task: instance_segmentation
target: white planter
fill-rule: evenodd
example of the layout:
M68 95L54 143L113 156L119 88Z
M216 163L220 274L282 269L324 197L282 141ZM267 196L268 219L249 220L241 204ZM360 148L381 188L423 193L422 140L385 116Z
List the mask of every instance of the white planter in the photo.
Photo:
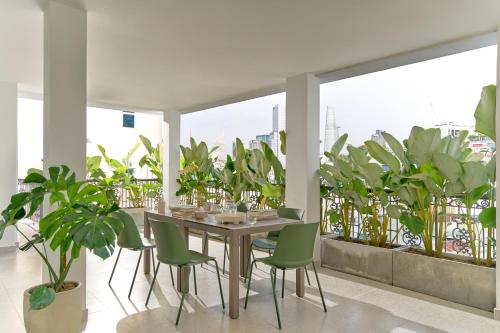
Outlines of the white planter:
M135 223L139 228L142 232L142 229L144 225L144 212L148 209L146 208L125 208L124 211L128 213L133 219Z
M447 254L443 255L449 259L430 257L425 255L402 251L394 251L393 256L393 282L395 286L426 294L446 300L482 309L488 311L492 311L495 306L495 294L496 276L494 267L479 266L468 262L470 257Z
M81 332L83 309L83 289L81 283L75 282L77 287L67 291L57 293L54 302L47 307L41 310L29 310L29 301L30 293L35 287L29 289L24 292L23 307L24 322L27 333L77 333Z
M322 266L388 284L392 284L393 277L392 275L393 267L392 254L393 250L391 249L376 247L359 243L324 237L321 241L321 262Z

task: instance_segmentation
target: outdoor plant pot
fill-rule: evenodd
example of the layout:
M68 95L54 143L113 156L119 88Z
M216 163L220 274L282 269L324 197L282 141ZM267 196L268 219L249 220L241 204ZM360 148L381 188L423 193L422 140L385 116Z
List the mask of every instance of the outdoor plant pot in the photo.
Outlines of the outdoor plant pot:
M30 288L24 292L23 307L24 322L27 333L76 333L81 332L82 319L83 313L82 309L83 299L83 291L82 284L78 282L64 282L76 284L75 288L65 291L57 293L54 302L44 309L38 310L29 310L29 299L31 291L36 287Z
M144 225L144 212L148 209L146 208L124 208L126 209L122 209L126 212L132 217L136 225L140 228L142 228Z
M495 306L495 267L490 267L480 266L470 263L470 257L447 254L442 258L436 258L413 252L409 252L407 249L403 251L394 251L393 256L393 282L394 286L400 287L440 298L446 300L482 309L488 311L492 311Z
M343 272L355 275L388 284L392 284L393 279L392 275L393 267L392 255L393 249L383 248L367 245L361 243L345 241L343 239L323 237L321 241L321 260L322 266L331 268Z

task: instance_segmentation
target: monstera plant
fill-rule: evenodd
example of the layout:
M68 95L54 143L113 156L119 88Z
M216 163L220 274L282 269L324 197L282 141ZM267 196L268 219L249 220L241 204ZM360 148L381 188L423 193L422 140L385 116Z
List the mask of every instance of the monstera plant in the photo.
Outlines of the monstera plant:
M2 219L0 223L0 239L7 227L15 227L26 243L19 248L23 251L33 250L39 255L48 271L49 282L32 289L29 300L29 307L33 310L39 310L50 306L55 299L57 294L69 289L66 279L72 265L79 257L82 250L86 248L103 259L110 257L113 252L117 235L123 229L123 224L117 213L119 208L114 201L109 199L105 191L101 187L85 181L78 181L75 174L65 165L48 168L48 178L37 172L32 172L25 178L24 183L36 185L30 192L22 192L12 196L9 204L2 212ZM39 222L39 232L31 238L24 234L17 224L21 219L31 217L43 203L45 199L50 205L50 212L44 215ZM57 263L50 261L48 253L49 248L57 253L59 259Z

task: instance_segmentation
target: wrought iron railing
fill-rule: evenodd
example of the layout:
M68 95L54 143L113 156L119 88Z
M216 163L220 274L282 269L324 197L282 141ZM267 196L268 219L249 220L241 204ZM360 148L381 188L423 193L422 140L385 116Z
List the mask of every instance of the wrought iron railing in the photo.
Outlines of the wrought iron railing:
M442 251L445 253L450 253L468 256L472 256L472 253L469 241L470 238L465 219L466 208L459 198L452 197L447 199L446 208L445 221L446 229ZM399 219L390 219L388 231L388 240L394 240L393 244L398 245L419 247L423 247L422 237L414 235L404 226L400 223ZM339 211L341 200L337 197L321 198L322 223L328 227L328 232L335 235L342 235L342 227L340 223L330 223L328 219L328 210L334 210ZM488 207L488 200L480 200L473 205L471 213L473 224L476 229L481 235L481 257L485 259L488 239L487 229L483 229L480 222L478 221L478 217L482 210ZM363 234L361 216L355 212L351 227L351 237L354 239L363 239ZM438 220L441 215L436 216L435 230L433 238L433 245L435 251L438 246ZM493 257L496 257L496 247L495 232L493 231L492 239L493 253ZM396 203L393 198L390 203Z
M130 191L122 187L115 187L115 195L118 202L121 208L129 208L138 207L137 202L131 199ZM150 209L156 209L158 202L158 200L161 196L162 192L162 188L158 186L157 195L153 196L144 196L142 202L142 207ZM31 191L35 187L39 185L35 184L25 184L22 179L18 179L18 192L27 192ZM155 179L137 179L136 184L140 186L146 184L156 184L159 182ZM30 219L34 222L39 222L42 216L42 206L41 206ZM28 206L24 208L28 211L29 207Z

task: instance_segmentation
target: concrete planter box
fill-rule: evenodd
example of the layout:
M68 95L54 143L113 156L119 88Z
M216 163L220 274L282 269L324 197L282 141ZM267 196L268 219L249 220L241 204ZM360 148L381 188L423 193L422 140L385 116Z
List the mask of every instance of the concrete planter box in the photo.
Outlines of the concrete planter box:
M325 237L321 239L321 260L322 266L388 284L392 284L393 280L392 271L393 273L393 257L391 249L381 248L353 242L348 242L332 238Z
M393 285L399 287L429 295L450 301L482 309L488 311L492 311L495 306L495 268L480 266L461 261L430 257L424 255L402 251L393 251ZM447 255L448 257L467 261L469 258L461 256L451 255Z

